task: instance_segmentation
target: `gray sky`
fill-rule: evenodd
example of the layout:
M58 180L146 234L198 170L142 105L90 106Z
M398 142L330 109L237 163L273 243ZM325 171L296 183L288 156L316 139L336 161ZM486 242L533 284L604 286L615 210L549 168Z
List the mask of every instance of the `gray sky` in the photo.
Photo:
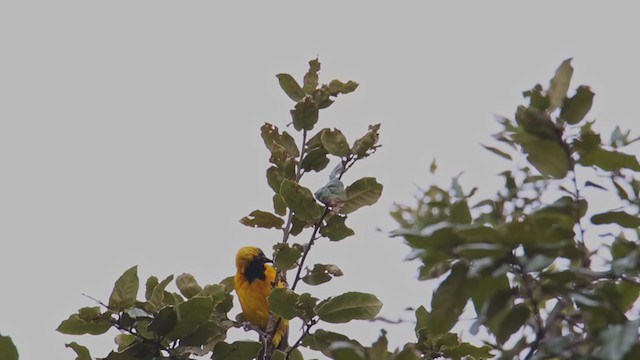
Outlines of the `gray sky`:
M348 221L357 234L339 243L320 242L310 255L310 262L336 263L346 276L316 288L300 288L322 297L353 290L376 293L384 303L383 316L411 318L403 309L429 303L432 287L416 280L417 263L402 262L409 248L375 228L394 229L388 212L394 202L410 202L417 188L437 181L446 186L450 178L464 170L463 186L479 185L489 193L502 185L496 174L509 165L480 148L498 128L492 114L511 116L522 100L520 92L541 81L545 86L562 59L574 57L574 85L590 84L597 95L590 117L599 119L596 128L607 136L616 124L637 128L638 86L640 82L637 7L581 1L523 3L510 1L412 2L234 3L170 2L7 1L0 3L0 225L1 333L12 337L24 359L73 359L73 351L64 348L64 342L77 341L90 347L94 356L104 356L113 348L112 335L75 337L55 333L58 323L82 306L94 306L81 292L107 301L115 278L136 263L141 278L190 272L203 284L216 282L234 272L233 257L238 247L253 244L269 250L280 234L243 227L237 220L255 209L271 209L271 192L264 179L268 156L258 132L264 121L285 128L292 103L279 88L275 73L288 72L300 79L307 68L307 61L318 56L322 63L321 80L357 80L361 86L321 114L320 127L340 127L351 141L365 132L369 124L382 123L380 152L359 164L344 178L347 184L363 176L375 176L386 186L378 204L355 213ZM396 326L365 322L333 327L368 344L386 327L393 347L414 339L410 324ZM327 175L305 177L312 190L322 185ZM435 178L428 174L428 165L435 156L440 166ZM232 329L232 339L256 336Z

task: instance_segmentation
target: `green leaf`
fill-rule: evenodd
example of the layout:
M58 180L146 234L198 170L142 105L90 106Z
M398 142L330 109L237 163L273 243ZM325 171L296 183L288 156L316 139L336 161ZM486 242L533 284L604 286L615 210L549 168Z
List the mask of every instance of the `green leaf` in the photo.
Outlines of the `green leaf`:
M419 342L426 340L428 334L429 318L430 313L426 309L424 306L421 306L416 309L415 313L416 319L416 324L414 328L416 336Z
M152 297L153 291L158 284L159 284L159 279L155 276L150 276L147 280L145 286L146 290L145 291L145 299L148 301Z
M572 59L570 58L562 62L562 63L557 69L554 77L551 79L548 91L549 103L549 111L552 111L561 106L563 103L569 88L573 72L573 68L570 63Z
M347 198L343 206L340 211L343 214L349 214L364 206L374 205L380 197L382 193L383 186L373 177L366 177L358 180L346 188Z
M157 309L161 308L165 305L164 301L165 293L165 289L168 284L174 279L173 275L170 275L161 282L153 289L151 297L148 302Z
M598 354L601 358L611 360L622 360L632 347L638 343L638 329L640 324L640 320L635 320L622 324L610 325L609 328L603 331L598 335L603 344Z
M65 344L65 347L70 348L75 352L77 356L75 360L92 360L91 357L89 350L85 347L76 343L77 342L73 342ZM0 359L7 360L11 359L3 356L1 349L0 351ZM18 359L17 354L16 352L16 356L15 359Z
M180 304L175 307L175 311L177 316L177 321L175 326L171 332L167 336L168 339L178 339L191 333L208 320L213 310L213 301L211 297L195 297L185 302Z
M153 320L149 323L148 328L149 331L152 331L158 335L158 336L163 337L170 333L174 329L177 322L177 314L173 306L166 306L159 311Z
M296 312L294 307L297 302L299 295L293 291L287 288L273 288L268 298L270 309L275 313L284 318L289 320L296 316Z
M468 205L467 200L460 200L451 205L451 218L454 223L461 224L471 224L472 219Z
M308 72L304 75L304 82L303 89L306 94L311 94L315 91L318 86L318 72L320 71L321 65L317 58L309 61L309 68Z
M349 339L348 337L342 334L337 333L320 329L304 337L302 342L302 346L309 348L312 350L321 351L325 355L330 356L330 346L335 343L349 343L355 346L355 347L362 348L362 347L357 341Z
M469 343L460 343L458 346L448 349L443 352L444 355L454 360L467 359L490 359L494 358L494 354L491 353L492 347L488 345L486 345L479 347L473 345Z
M329 129L323 131L321 137L321 141L323 146L329 153L335 156L344 157L350 154L350 148L346 138L340 130L334 128L333 130Z
M328 154L327 150L323 147L318 147L312 149L307 153L302 161L301 166L304 171L312 171L318 172L324 169L329 164L330 160L326 155Z
M631 309L640 295L640 285L638 284L625 281L621 281L617 286L618 293L620 294L620 309L625 312Z
M369 125L368 132L363 136L355 141L351 149L351 153L355 154L358 158L362 158L366 157L370 155L370 150L375 149L377 143L379 138L379 134L380 124L373 125Z
M338 80L332 80L328 85L328 89L331 95L335 96L339 94L346 94L355 91L358 86L357 82L349 81L346 84Z
M278 215L282 216L286 215L287 211L286 203L285 202L283 198L278 194L274 194L272 199L274 208L274 212Z
M345 222L347 218L346 216L341 216L336 214L332 216L327 220L325 225L320 228L320 235L327 237L332 241L339 241L344 239L355 234L354 231L345 225Z
M118 351L122 351L133 344L136 340L136 336L131 334L126 334L122 333L115 336L114 341L118 347Z
M257 357L258 353L262 348L262 344L254 341L237 341L231 344L223 342L216 343L213 352L213 358L217 360L251 360Z
M487 150L503 158L508 160L512 160L512 157L508 154L494 147L487 146L483 145L480 146L482 146Z
M497 338L500 343L504 343L516 332L524 325L531 315L531 312L529 308L526 304L521 303L516 305L508 311L504 317L500 322L498 330L496 334Z
M286 243L279 243L274 246L275 253L274 256L274 264L278 270L289 270L295 268L303 250L302 245L296 244L290 245Z
M0 335L0 359L7 360L18 360L19 357L18 352L10 337L8 336L4 336ZM86 359L79 358L79 360L84 360Z
M346 191L343 184L341 180L337 178L333 178L324 186L315 192L314 195L316 199L327 206L332 207L339 206L344 203L347 197Z
M627 213L623 211L612 211L593 215L591 218L591 222L596 225L606 224L610 224L614 223L619 225L625 228L636 228L640 227L640 218Z
M610 151L598 147L595 149L590 151L582 152L579 161L580 164L586 166L596 166L606 171L616 171L625 168L640 172L640 164L635 156L616 151Z
M307 268L307 274L301 280L310 285L318 285L330 281L334 277L338 277L343 275L342 271L335 265L327 264L315 264L312 270L310 272Z
M379 337L366 352L367 352L367 360L386 360L390 357L387 350L388 348L388 341L386 337L384 329Z
M298 299L294 307L297 315L302 319L307 322L316 316L315 310L314 310L318 300L318 298L313 297L308 293L304 293L299 295Z
M176 277L176 284L178 288L182 295L189 299L195 296L202 291L202 288L197 282L192 274L184 273Z
M101 313L101 309L98 305L94 307L84 307L78 310L78 316L81 320L90 322L96 320L100 317Z
M133 306L139 287L139 280L137 274L137 265L125 271L116 282L109 299L109 308L113 310L120 311Z
M92 321L85 321L81 319L78 314L72 314L67 320L63 320L56 330L64 334L73 335L82 335L84 334L99 335L104 333L110 329L112 325L108 320L102 318Z
M477 315L482 314L482 310L486 300L489 299L496 294L498 290L509 290L510 286L508 278L506 274L494 277L490 275L486 276L480 276L467 280L474 285L470 290L470 295Z
M157 353L157 348L153 345L149 343L145 342L140 342L128 347L121 352L110 352L108 356L100 360L131 360L148 359L152 359Z
M284 224L284 220L281 218L271 213L259 210L254 210L247 216L243 217L240 221L243 225L250 227L257 228L274 228L281 229Z
M276 75L279 81L281 87L285 92L292 100L297 102L303 99L306 94L297 82L291 75L285 73L281 73Z
M554 140L543 138L523 132L519 132L513 135L513 139L520 144L527 155L527 160L539 171L544 175L553 177L559 179L565 177L571 166L570 159L565 149L561 144Z
M582 120L587 114L591 108L593 101L594 94L588 86L580 86L576 91L576 93L573 97L565 99L564 103L561 110L560 118L570 124L576 124Z
M268 150L273 153L276 149L276 146L281 147L284 151L285 158L290 158L299 156L299 150L293 137L285 131L280 135L278 127L269 123L265 123L261 128L261 136Z
M467 302L470 296L469 291L470 284L468 284L466 276L468 269L463 263L456 263L452 268L451 272L448 277L444 280L436 290L433 296L431 303L432 310L429 316L429 323L428 330L430 335L437 336L448 332L457 322L459 317L462 313Z
M343 294L326 300L320 303L315 309L317 314L321 320L332 323L345 323L355 319L369 320L375 317L381 309L382 304L375 295L357 292L348 292Z
M280 193L288 207L294 212L295 216L301 220L309 222L318 220L321 217L323 210L321 206L317 204L310 190L301 186L294 181L288 180L284 180L281 185Z
M313 129L319 118L319 110L318 106L314 101L309 98L305 98L304 100L297 103L294 108L290 112L292 117L292 121L295 129L299 131L304 130L308 131Z

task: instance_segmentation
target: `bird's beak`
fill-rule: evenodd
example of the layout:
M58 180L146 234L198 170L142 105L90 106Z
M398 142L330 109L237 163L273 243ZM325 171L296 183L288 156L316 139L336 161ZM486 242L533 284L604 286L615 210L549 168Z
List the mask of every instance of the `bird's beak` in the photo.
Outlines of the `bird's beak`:
M264 256L263 254L258 257L265 263L273 263L273 261L265 256L265 254Z

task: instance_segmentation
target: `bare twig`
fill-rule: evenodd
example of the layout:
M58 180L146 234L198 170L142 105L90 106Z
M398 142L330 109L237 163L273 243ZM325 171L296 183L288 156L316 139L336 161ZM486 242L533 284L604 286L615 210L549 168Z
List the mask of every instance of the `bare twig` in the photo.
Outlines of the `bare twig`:
M288 360L291 354L296 348L300 346L305 336L307 336L310 332L311 328L316 324L317 324L318 320L314 318L309 321L309 322L305 324L305 329L301 335L293 345L288 349L287 348L285 360Z

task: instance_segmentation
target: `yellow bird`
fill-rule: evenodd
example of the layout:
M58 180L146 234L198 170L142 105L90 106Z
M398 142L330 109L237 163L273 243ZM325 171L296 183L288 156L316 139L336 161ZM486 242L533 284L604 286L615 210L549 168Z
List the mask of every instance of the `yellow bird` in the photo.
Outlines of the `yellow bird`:
M267 264L273 262L265 256L262 250L256 247L247 246L240 248L236 255L236 266L237 270L234 280L234 286L240 302L245 320L265 331L268 324L270 313L268 298L274 284L276 277L276 270L271 264ZM287 345L287 337L288 321L282 318L273 339L274 345L277 349L285 349ZM279 283L277 287L283 287L284 283Z

